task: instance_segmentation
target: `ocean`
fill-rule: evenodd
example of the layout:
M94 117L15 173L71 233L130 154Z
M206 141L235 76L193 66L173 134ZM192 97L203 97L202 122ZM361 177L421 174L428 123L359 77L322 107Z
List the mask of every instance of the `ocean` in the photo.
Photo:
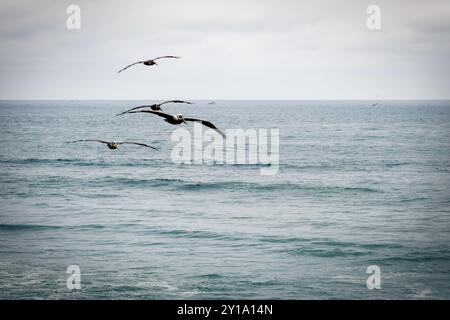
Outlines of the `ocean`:
M261 175L262 164L174 163L171 158L173 126L153 115L136 114L113 117L116 113L150 101L0 101L0 299L450 299L450 101L380 101L374 106L372 101L218 101L213 105L198 100L192 105L164 105L165 112L209 119L221 129L279 128L279 169L275 175ZM155 145L159 150L124 144L117 150L110 150L103 144L92 142L68 144L64 142L78 139L131 140ZM67 287L68 267L74 265L80 268L79 289ZM379 287L368 289L368 266L379 267ZM183 125L190 130L193 124Z

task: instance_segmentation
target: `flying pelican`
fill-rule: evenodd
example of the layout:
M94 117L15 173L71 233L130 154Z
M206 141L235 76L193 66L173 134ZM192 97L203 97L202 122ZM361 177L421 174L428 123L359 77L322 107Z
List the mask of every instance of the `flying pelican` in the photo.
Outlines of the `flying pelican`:
M182 114L174 115L167 114L159 111L145 110L141 110L137 111L131 111L127 113L139 113L141 112L154 114L159 116L165 118L164 121L174 125L178 125L182 123L186 123L186 121L199 122L203 125L212 129L216 131L220 134L221 134L223 138L226 138L225 134L218 129L214 124L207 120L205 120L194 118L185 118Z
M143 108L150 108L155 111L162 111L161 106L168 103L177 103L192 104L191 102L180 100L168 100L170 101L165 101L161 103L150 105L146 105L135 107L133 108L118 114L116 116L124 114L129 112L135 110Z
M118 71L118 73L119 73L134 65L139 64L143 64L147 66L157 65L156 60L166 58L173 58L178 59L181 57L177 56L161 56L156 58L148 60L140 61L133 63Z
M101 140L92 139L88 139L86 140L82 140L68 141L67 143L86 142L98 142L106 144L109 149L118 149L119 145L124 144L133 144L137 145L151 148L155 150L159 150L158 149L152 146L146 144L134 142L127 142L129 141L122 142L118 142L114 141L110 142Z

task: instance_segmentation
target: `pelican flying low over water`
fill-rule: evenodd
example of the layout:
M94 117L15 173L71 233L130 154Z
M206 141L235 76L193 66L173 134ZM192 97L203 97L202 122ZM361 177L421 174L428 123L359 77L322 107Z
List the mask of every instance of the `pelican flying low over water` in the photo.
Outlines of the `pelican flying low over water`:
M164 121L174 125L178 125L183 123L187 123L186 121L198 122L205 126L214 130L221 134L223 138L226 138L225 134L217 128L214 124L207 120L205 120L194 118L183 117L183 115L182 114L174 115L167 114L159 111L145 110L141 110L137 111L131 111L126 113L150 113L164 118Z
M192 105L192 102L180 100L168 100L170 101L165 101L161 103L151 105L147 105L139 106L133 108L118 114L116 116L122 115L131 111L143 108L149 108L154 111L162 111L162 110L161 106L165 104L172 103L180 103Z
M109 149L118 149L119 145L124 144L132 144L151 148L155 150L159 150L158 149L152 146L146 144L134 142L124 141L126 142L118 142L114 141L110 142L101 140L92 139L89 139L85 140L80 140L70 141L66 143L86 142L98 142L106 144Z
M132 66L136 65L137 64L143 64L146 66L148 66L157 65L156 60L166 58L173 58L178 59L181 57L177 56L173 56L167 55L169 56L162 56L152 59L141 61L136 62L131 64L120 70L117 72L119 73L127 69Z

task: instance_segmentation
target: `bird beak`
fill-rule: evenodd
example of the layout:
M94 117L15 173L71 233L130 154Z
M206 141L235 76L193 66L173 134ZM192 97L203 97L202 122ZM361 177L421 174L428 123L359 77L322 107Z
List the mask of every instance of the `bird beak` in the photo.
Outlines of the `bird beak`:
M183 118L182 120L186 125L187 123Z

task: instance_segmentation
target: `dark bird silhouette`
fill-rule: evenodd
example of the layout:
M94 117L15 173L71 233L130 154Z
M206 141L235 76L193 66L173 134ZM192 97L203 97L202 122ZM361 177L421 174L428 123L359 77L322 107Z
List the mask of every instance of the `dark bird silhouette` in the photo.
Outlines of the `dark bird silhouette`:
M149 108L154 111L163 111L161 107L162 105L170 103L177 103L192 104L191 102L180 100L168 100L170 101L165 101L161 103L151 105L147 105L139 106L133 108L118 114L116 116L122 115L131 111L132 111L143 108Z
M150 113L164 118L164 121L174 125L178 125L182 123L186 123L186 121L198 122L205 126L214 130L220 134L222 135L222 137L226 138L225 134L217 128L214 124L207 120L205 120L194 118L185 118L182 114L174 115L167 114L159 111L145 110L141 110L137 111L131 111L127 113Z
M155 150L159 150L158 149L152 146L146 144L134 142L124 141L126 142L118 142L114 141L110 142L101 140L93 139L89 139L85 140L80 140L70 141L66 143L86 142L98 142L106 144L109 149L118 149L119 145L124 144L132 144L147 147L151 148Z
M140 61L133 63L118 71L118 73L119 73L127 69L132 66L136 65L137 64L143 64L146 66L150 66L157 65L156 60L166 58L173 58L178 59L181 57L177 56L173 56L167 55L169 56L162 56L152 59L148 60Z

